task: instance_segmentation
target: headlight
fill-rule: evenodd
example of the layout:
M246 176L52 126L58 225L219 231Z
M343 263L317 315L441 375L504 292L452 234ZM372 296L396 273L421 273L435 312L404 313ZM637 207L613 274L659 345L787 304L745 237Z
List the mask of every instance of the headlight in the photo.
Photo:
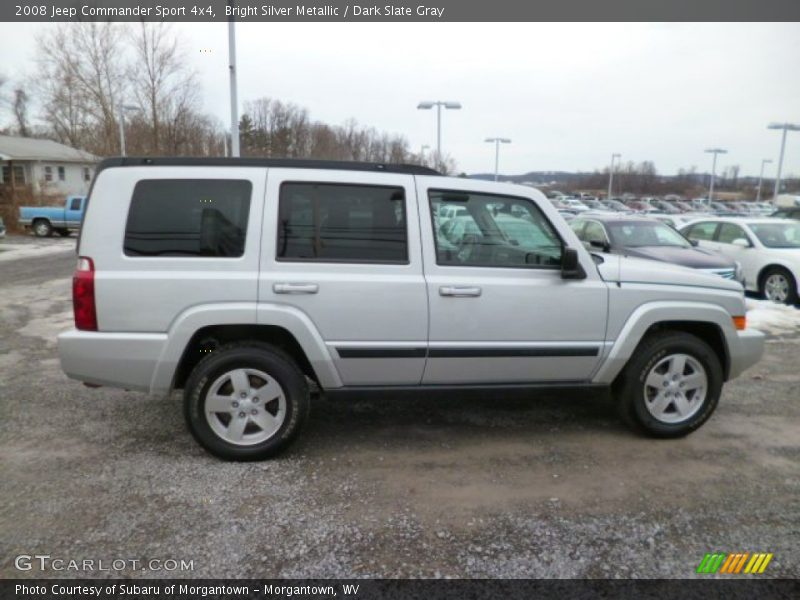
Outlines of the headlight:
M743 281L742 265L739 261L735 261L735 269L734 276L736 280L740 282Z

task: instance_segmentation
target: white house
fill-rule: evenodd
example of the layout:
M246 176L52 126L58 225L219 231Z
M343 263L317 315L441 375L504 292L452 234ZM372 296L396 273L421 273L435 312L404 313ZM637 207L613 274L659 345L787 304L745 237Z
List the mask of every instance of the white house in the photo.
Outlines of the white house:
M12 184L12 169L15 186L30 185L36 194L57 195L87 194L95 166L100 158L92 154L49 140L0 135L0 186Z

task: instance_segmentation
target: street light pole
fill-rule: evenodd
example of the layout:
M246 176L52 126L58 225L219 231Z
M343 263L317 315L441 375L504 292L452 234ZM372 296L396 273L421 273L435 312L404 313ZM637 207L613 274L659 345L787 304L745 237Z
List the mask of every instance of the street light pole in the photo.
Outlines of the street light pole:
M512 139L496 137L494 138L487 138L485 142L495 144L495 160L494 181L497 182L499 174L499 148L501 143L506 144L510 144Z
M782 167L784 155L787 131L800 131L800 124L782 123L772 123L768 125L768 129L779 130L783 130L782 137L781 146L773 197L772 201L775 205L780 191L780 186L782 171Z
M125 112L138 110L138 107L130 105L126 105L120 100L118 107L119 117L120 149L120 153L122 157L126 156L125 127L124 118L125 120Z
M609 176L608 193L607 200L611 200L613 191L613 180L614 164L615 158L620 159L622 154L617 153L613 153L611 157L611 163L609 171Z
M705 152L713 154L712 169L710 185L709 194L709 205L713 201L713 197L715 181L715 174L717 158L717 154L726 154L727 150L719 148L712 148L710 149L706 149Z
M232 17L229 22L228 32L229 34L229 67L230 89L231 136L231 157L240 157L239 123L238 114L237 82L236 73L236 53L235 30L235 23Z
M441 108L458 110L462 108L461 103L454 101L420 101L417 107L418 109L427 110L431 109L435 106L437 110L437 141L436 160L437 166L441 164L442 160L441 143Z
M761 163L760 175L759 176L757 191L756 202L760 202L761 198L761 194L763 177L765 164L771 163L773 161L770 159L763 159Z

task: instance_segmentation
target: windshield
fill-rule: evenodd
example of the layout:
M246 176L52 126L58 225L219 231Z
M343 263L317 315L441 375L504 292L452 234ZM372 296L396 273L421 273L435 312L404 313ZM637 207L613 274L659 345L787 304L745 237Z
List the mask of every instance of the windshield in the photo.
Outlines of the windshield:
M772 248L800 248L800 223L758 223L749 225L750 228L764 246Z
M691 244L679 233L670 227L660 222L630 221L615 223L611 222L607 224L609 234L614 245L626 247L666 246L690 248Z

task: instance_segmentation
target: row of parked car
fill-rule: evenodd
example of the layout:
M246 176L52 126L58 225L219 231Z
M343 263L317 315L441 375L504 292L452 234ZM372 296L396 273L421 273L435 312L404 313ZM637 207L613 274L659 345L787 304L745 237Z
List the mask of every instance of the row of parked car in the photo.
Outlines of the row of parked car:
M649 214L690 215L697 212L719 216L766 216L772 214L776 208L769 202L710 202L706 199L700 198L689 200L648 197L627 200L620 198L600 199L596 197L586 196L579 197L564 195L559 195L549 198L556 208L568 217L590 210L595 210L631 214Z
M616 212L587 210L570 219L570 225L577 235L592 252L619 254L671 263L699 269L738 281L748 290L775 302L797 304L800 294L800 220L773 216L734 217L694 213L681 222L675 215L627 214ZM800 209L794 214L800 217Z

